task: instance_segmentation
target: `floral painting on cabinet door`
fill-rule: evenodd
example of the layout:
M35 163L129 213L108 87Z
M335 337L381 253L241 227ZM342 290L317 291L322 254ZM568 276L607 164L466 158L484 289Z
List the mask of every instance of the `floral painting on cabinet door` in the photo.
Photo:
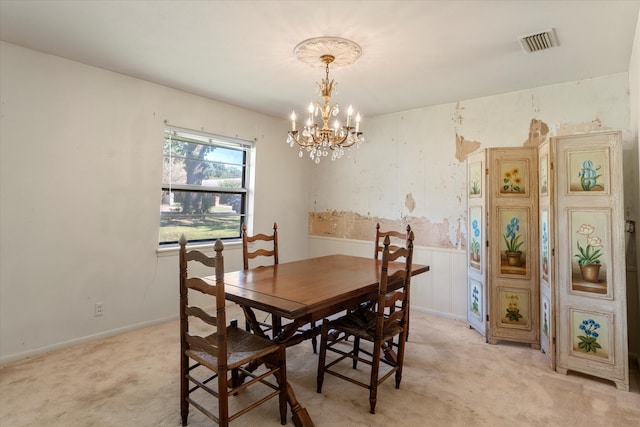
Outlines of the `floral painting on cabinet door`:
M542 314L541 319L541 327L543 334L545 338L548 343L550 342L550 323L549 325L550 317L550 304L548 298L545 296L543 296L542 301L542 305L541 310Z
M607 151L599 150L600 151L572 152L569 153L569 192L609 192L608 184L609 180L608 172L608 160Z
M500 163L500 178L499 187L500 185L499 193L503 195L510 194L527 194L528 184L527 180L528 176L527 171L527 161L505 161Z
M468 171L468 175L469 179L468 186L469 197L481 197L482 193L482 162L469 162Z
M540 241L541 245L540 254L541 257L540 261L541 277L547 288L550 287L549 274L550 276L550 263L549 252L550 254L549 245L549 215L547 209L540 210Z
M540 181L540 195L544 196L548 195L548 156L546 155L541 158L540 163L540 169L539 173Z
M481 207L471 207L469 210L469 223L470 227L469 232L469 263L471 267L481 272L482 252L481 248L483 240L482 233L482 211Z
M472 279L470 279L469 284L469 311L473 313L477 317L479 321L483 321L483 303L482 284Z
M613 362L613 354L610 334L612 322L612 318L610 314L583 311L575 309L570 309L571 315L571 324L572 344L571 353L576 356L600 359L606 359Z
M500 229L502 237L500 244L500 257L501 261L500 274L527 275L526 257L527 251L528 227L528 220L527 209L499 209Z
M529 291L503 290L500 291L501 299L501 325L524 327L528 326L530 317L529 314Z
M611 297L607 276L609 253L609 223L607 211L602 210L569 210L570 217L571 253L571 291L590 293L595 295Z

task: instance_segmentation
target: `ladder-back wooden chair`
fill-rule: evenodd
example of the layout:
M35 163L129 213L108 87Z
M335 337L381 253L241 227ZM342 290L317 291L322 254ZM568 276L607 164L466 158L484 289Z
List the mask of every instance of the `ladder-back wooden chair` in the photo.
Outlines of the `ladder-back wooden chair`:
M279 264L277 223L273 223L273 234L269 235L261 233L251 236L247 234L247 224L242 224L243 268L246 270L250 268L250 260L258 259L260 266L269 264L274 265ZM263 320L255 319L255 322L259 325L263 332L272 331L272 337L274 337L281 331L281 320L279 317L266 313L260 316ZM249 249L249 244L254 244L259 246L251 252ZM246 330L250 331L250 323L247 318L245 326ZM271 323L266 322L271 317ZM245 311L245 317L248 317L246 310Z
M250 268L250 261L261 257L266 258L273 258L272 264L276 266L279 262L278 247L278 231L277 222L273 223L273 234L269 235L261 233L250 236L247 233L247 225L243 223L242 230L243 258L243 267L245 270ZM254 323L260 327L263 333L271 330L273 337L277 336L282 330L282 318L268 314L260 316L265 320L260 320L255 317L255 308L253 311ZM245 310L244 311L247 319L245 327L248 332L251 327L248 317L253 315ZM317 339L314 335L312 339L312 346L315 354L317 351ZM249 243L259 246L251 252L249 249ZM268 316L271 316L271 323L267 323ZM311 328L315 327L315 322L311 322Z
M321 393L325 373L329 374L365 388L369 389L370 413L374 414L377 401L377 387L395 372L395 387L399 388L401 382L406 341L409 285L410 286L414 232L410 232L406 247L391 252L389 235L385 237L382 254L381 273L376 302L372 307L361 306L336 320L323 319L318 367L317 392ZM371 367L368 383L355 375L349 376L332 367L347 359L352 360L354 372L359 361ZM383 346L395 337L399 337L397 357L388 359L381 357ZM388 271L389 263L397 260L404 256L403 267L393 272ZM334 360L327 361L327 352L338 354ZM373 344L366 349L361 347L361 339ZM345 335L353 337L353 345L344 339ZM337 332L332 334L333 340L329 339L329 330ZM348 351L344 345L349 345L352 349Z
M379 259L383 249L382 243L387 235L390 237L390 250L394 251L402 247L406 247L408 238L411 231L411 227L408 223L406 227L406 232L402 232L393 230L385 231L380 231L380 224L376 223L376 236L374 241L375 249L374 258ZM409 333L410 315L408 310L407 319L407 329L406 338L408 341ZM410 290L409 288L407 304L410 308Z
M279 396L279 411L281 424L286 425L287 402L288 398L286 378L285 346L238 328L235 321L229 327L226 322L223 255L223 243L218 239L215 244L215 257L210 257L199 251L186 249L187 241L183 234L179 240L180 316L181 347L180 364L180 397L182 426L186 426L188 422L189 407L193 406L221 426L227 426L233 420L274 397ZM215 314L211 315L202 307L189 303L189 295L196 292L212 298L201 298L192 300L215 302ZM188 267L204 269L208 267L215 268L215 282L198 277L189 277ZM243 368L251 361L263 364L259 369L250 372ZM250 386L255 394L246 392L250 398L236 395ZM230 396L237 397L230 405ZM245 377L243 382L239 379L241 375Z

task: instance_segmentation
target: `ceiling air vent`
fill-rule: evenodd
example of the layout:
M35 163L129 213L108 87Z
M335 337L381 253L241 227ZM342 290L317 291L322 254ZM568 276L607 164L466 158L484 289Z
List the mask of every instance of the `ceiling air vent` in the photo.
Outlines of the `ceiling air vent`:
M518 38L523 50L527 53L530 53L551 48L551 47L558 46L554 31L555 30L551 29L545 31L528 35L522 36Z

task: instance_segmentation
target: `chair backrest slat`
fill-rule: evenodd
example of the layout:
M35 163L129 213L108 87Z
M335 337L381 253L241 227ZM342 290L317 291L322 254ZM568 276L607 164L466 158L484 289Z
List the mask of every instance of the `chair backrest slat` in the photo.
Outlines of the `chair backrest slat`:
M185 258L187 262L194 261L199 262L205 266L215 268L215 257L208 256L202 252L197 250L192 250L185 253Z
M189 306L185 308L187 316L191 316L196 317L208 324L212 326L217 326L217 316L212 316L205 312L202 308L195 306Z
M210 354L216 357L219 357L219 353L211 342L202 337L198 335L193 335L187 334L186 339L189 350L203 352Z
M216 296L217 288L216 286L211 285L202 279L197 277L189 278L189 276L186 280L185 284L187 288L196 290L204 294L209 295L214 297Z

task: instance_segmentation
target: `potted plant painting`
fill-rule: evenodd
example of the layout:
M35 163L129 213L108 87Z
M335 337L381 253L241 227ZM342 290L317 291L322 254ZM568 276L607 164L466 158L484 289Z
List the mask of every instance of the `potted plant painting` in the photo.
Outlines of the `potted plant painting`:
M576 337L581 341L578 344L578 348L586 352L587 353L592 352L596 354L598 349L602 349L602 347L597 341L599 334L596 330L600 328L600 325L592 319L586 319L581 322L579 328L583 334Z
M586 160L582 162L582 166L578 174L580 178L580 184L583 191L588 191L603 190L603 186L597 180L603 175L600 173L601 165L594 167L592 160Z
M506 319L511 322L519 322L524 316L520 313L520 309L518 303L519 298L518 295L509 295L506 297L508 301L508 305L506 309Z
M505 254L507 258L507 262L509 266L520 266L522 253L521 248L524 242L520 240L521 235L516 233L520 230L519 220L517 217L512 217L504 230L507 231L503 235L506 245L506 249Z
M600 258L603 254L600 248L604 247L600 238L592 236L595 231L595 227L590 224L582 224L576 233L585 236L586 240L586 246L582 247L579 240L577 244L578 253L573 256L576 258L580 268L582 279L589 282L598 283L599 274L601 266Z
M480 243L479 239L480 233L479 225L478 221L475 219L472 221L473 235L470 247L471 257L471 261L476 263L480 263Z
M546 220L542 224L542 269L544 274L547 275L549 272L549 264L548 266L549 260L549 238Z

